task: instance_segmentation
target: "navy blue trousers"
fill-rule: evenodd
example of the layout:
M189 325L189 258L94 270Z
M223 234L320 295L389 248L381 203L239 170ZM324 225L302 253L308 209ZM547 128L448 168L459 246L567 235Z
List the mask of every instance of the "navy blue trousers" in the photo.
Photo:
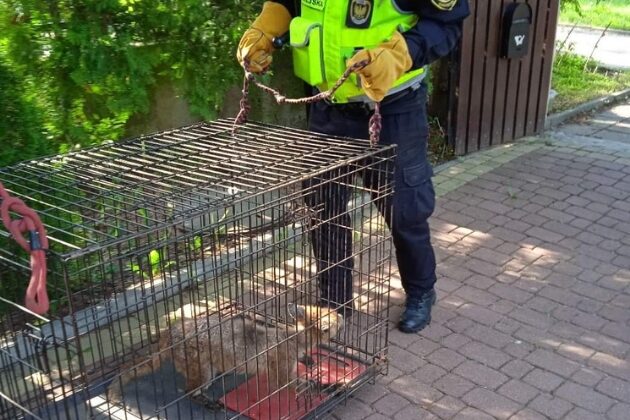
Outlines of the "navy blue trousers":
M376 204L390 226L403 287L408 296L416 296L433 287L436 281L436 264L434 251L430 241L428 220L435 208L435 194L431 178L433 174L432 168L427 159L428 126L426 108L426 85L393 101L385 100L382 105L383 123L380 144L397 144L394 178L394 193L388 200L373 195ZM346 211L350 191L346 186L351 180L349 174L345 180L343 172L336 171L305 182L305 186L311 192L306 195L306 205L318 210L320 223L311 231L310 238L317 264L318 279L322 300L342 304L352 300L352 231L349 216ZM319 102L311 106L309 114L309 130L324 134L369 139L368 127L369 111ZM378 183L385 181L380 170L363 173L363 182L367 188L378 191Z

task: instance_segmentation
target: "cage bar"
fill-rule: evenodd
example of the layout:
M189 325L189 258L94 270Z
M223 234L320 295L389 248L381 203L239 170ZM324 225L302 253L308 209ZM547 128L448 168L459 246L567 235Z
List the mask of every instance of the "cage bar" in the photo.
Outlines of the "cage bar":
M12 195L20 198L37 211L46 226L50 241L48 287L52 307L46 316L36 316L21 307L28 277L28 256L0 230L0 418L82 419L87 418L153 419L286 418L318 417L385 370L386 365L392 240L387 226L390 218L395 146L370 147L367 141L335 137L258 123L248 123L232 134L232 120L217 120L61 155L29 161L0 170L0 178Z

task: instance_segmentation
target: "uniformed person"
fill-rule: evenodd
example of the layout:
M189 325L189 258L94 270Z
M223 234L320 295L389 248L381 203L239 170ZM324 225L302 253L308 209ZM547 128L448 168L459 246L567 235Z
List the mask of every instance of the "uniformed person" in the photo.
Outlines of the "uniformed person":
M402 284L406 293L406 306L399 323L399 330L410 333L419 331L431 322L431 307L435 304L436 262L430 239L428 220L434 210L435 196L432 180L432 168L427 159L428 124L426 107L427 91L425 81L426 65L448 54L456 45L461 35L461 23L469 14L468 0L300 0L278 0L265 2L261 13L242 37L237 54L238 60L252 72L263 72L272 64L273 40L289 32L295 74L316 90L326 90L339 79L347 67L366 59L371 63L358 71L358 79L352 79L343 84L332 100L311 105L309 115L309 129L319 133L368 139L368 122L375 101L380 101L383 121L380 143L397 143L393 205L393 221L392 232ZM352 299L352 284L351 232L335 222L323 226L311 235L315 255L318 261L319 280L322 296L329 302L343 305ZM347 190L338 184L328 182L308 198L307 205L322 204L326 218L342 213L349 197ZM368 175L367 183L375 182Z

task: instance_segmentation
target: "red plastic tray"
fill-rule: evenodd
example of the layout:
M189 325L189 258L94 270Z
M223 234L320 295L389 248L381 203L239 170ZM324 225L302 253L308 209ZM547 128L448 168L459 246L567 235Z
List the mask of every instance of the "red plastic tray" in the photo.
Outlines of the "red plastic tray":
M362 374L368 368L365 364L338 354L332 353L323 349L316 349L311 353L311 357L314 363L309 367L300 362L298 365L298 373L300 376L319 383L323 385L346 385Z
M322 403L329 397L325 394L319 395L297 396L294 390L285 389L271 396L266 388L266 378L262 377L259 385L258 377L253 377L220 399L221 403L228 409L246 416L253 420L299 419ZM362 374L368 368L365 364L349 358L329 352L323 349L316 349L310 354L314 363L308 366L302 363L298 363L298 374L302 377L317 382L325 386L337 384L342 385L347 384Z

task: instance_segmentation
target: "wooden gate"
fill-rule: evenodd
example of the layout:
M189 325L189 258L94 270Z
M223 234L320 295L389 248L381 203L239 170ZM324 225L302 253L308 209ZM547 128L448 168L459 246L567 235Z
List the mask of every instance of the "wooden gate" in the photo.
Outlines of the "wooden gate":
M458 69L452 72L452 91L449 118L449 140L457 155L462 155L492 146L509 142L522 137L540 133L544 127L553 60L555 37L559 8L559 0L524 0L532 7L532 20L528 54L520 59L499 58L503 17L507 6L515 0L470 0L471 14L464 24L461 46L457 54Z

